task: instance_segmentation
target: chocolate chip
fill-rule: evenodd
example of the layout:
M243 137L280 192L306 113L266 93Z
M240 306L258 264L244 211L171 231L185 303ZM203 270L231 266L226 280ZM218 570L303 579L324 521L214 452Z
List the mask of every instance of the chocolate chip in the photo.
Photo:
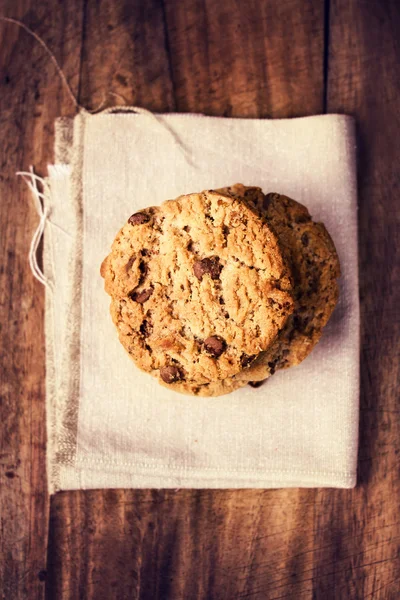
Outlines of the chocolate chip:
M161 368L160 371L160 376L161 378L164 382L169 384L182 380L182 374L179 368L175 366L169 365L171 366L166 366Z
M277 365L279 365L279 368L283 368L288 362L288 359L286 358L290 353L289 349L283 349L282 351L281 349L280 355L278 360Z
M303 235L301 237L301 241L303 245L303 246L307 247L309 244L309 237L307 233L303 233Z
M293 318L293 328L297 330L299 330L301 327L301 318L297 315L296 314Z
M141 285L143 283L148 271L148 267L147 263L142 260L141 260L139 264L139 271L141 274L139 281L139 285Z
M165 219L165 217L156 217L153 223L153 226L155 230L162 234L164 233L163 228L163 223Z
M256 356L254 355L252 355L242 354L240 361L243 368L245 368L249 367L251 363L252 363Z
M150 215L144 212L138 212L134 214L128 219L128 223L132 225L139 225L148 222L150 219Z
M152 332L153 328L153 327L149 321L145 320L144 320L140 326L140 328L139 329L141 334L146 338L150 336Z
M129 294L130 298L134 301L139 303L142 304L148 300L152 294L154 290L153 288L150 288L145 290L139 291L134 291Z
M299 224L302 223L304 223L310 221L310 216L307 214L301 214L295 218L295 222Z
M204 348L212 357L217 358L226 350L226 343L224 339L219 336L211 336L204 341Z
M148 266L147 266L146 262L141 260L139 264L139 270L142 274L146 274L148 270Z
M263 210L267 210L269 207L271 203L272 199L271 195L267 194L269 195L264 195L262 206Z
M219 257L215 256L207 258L195 262L193 267L194 273L200 281L205 274L209 274L212 279L214 280L218 279L221 271L223 267L219 263Z
M278 361L273 361L275 362L268 362L268 366L270 370L270 374L273 375L275 373L276 369L276 362Z
M258 388L262 386L265 383L266 379L265 380L257 381L249 381L249 385L254 388Z
M305 317L301 318L300 316L296 315L293 318L293 328L297 331L301 333L304 333L309 323L310 319L309 317Z

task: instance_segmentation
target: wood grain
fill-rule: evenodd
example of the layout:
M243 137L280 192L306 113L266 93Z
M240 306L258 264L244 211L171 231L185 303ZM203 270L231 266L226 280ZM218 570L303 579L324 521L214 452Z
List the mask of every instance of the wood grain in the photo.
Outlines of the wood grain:
M0 569L3 599L41 598L45 584L48 599L232 600L236 599L265 600L397 600L400 596L399 443L399 312L397 302L400 280L396 249L399 238L398 165L400 157L399 46L400 12L397 0L338 0L312 1L164 0L72 1L62 4L54 0L3 2L0 12L19 17L41 34L54 50L83 105L94 107L101 102L139 104L154 110L175 110L244 117L309 115L327 110L355 114L359 130L360 258L362 321L362 385L359 468L360 481L356 490L268 490L222 491L198 490L118 490L60 493L51 499L47 564L45 558L48 511L44 477L43 292L30 274L25 256L36 218L24 188L15 182L14 171L33 162L42 170L51 156L53 119L60 114L72 114L73 108L42 51L22 32L0 24L0 118L4 143L0 151L1 237L0 297L2 348L0 490ZM122 98L105 97L106 89L118 93Z
M396 251L400 240L399 170L392 167L400 162L400 81L399 76L400 46L396 32L400 26L400 4L395 0L386 0L374 3L343 0L332 0L330 7L330 42L328 68L327 106L329 112L341 112L355 115L358 127L359 238L360 292L361 308L361 409L359 463L359 486L352 492L319 492L322 509L317 515L315 545L319 549L316 565L314 591L318 598L347 598L396 599L400 597L400 526L399 509L400 491L399 468L400 438L399 388L400 378L399 360L400 316L398 301L400 294L400 271Z
M245 2L204 0L197 0L178 3L174 0L164 0L168 48L177 110L184 112L200 112L211 115L243 117L288 117L321 113L323 109L323 89L324 9L323 2L316 0L301 2L294 0L264 2L251 0Z
M26 32L11 24L0 23L0 124L2 139L0 150L1 246L0 273L1 382L0 421L0 594L4 600L35 599L44 596L49 503L46 491L45 441L43 301L43 288L31 275L27 259L29 244L38 219L24 184L15 177L15 172L32 164L42 174L52 155L53 122L55 117L73 109L51 64L41 48ZM79 69L82 9L78 1L62 5L52 3L50 16L50 2L10 1L1 2L0 14L21 19L50 44L73 87L77 89Z
M86 107L98 107L104 101L106 106L122 104L143 106L155 112L170 111L175 108L169 65L169 59L166 49L166 34L160 0L146 0L146 2L126 0L102 0L98 2L85 2L82 50L82 63L80 81L80 102Z

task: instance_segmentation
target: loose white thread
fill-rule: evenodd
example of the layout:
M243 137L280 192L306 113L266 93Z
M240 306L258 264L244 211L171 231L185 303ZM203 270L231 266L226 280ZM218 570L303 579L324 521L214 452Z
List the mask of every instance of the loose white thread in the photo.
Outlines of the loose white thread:
M32 165L29 172L17 172L16 175L22 177L29 188L31 192L35 208L39 216L40 220L31 242L29 252L29 263L32 273L37 280L41 283L53 294L53 285L51 281L46 278L37 261L37 251L44 232L49 213L49 209L46 205L46 192L49 196L50 192L48 184L44 179L36 175L33 171ZM39 183L42 187L43 192L39 190Z
M138 107L133 107L138 114L142 114L151 117L157 121L157 123L167 130L182 153L187 163L191 166L195 166L192 156L192 152L188 149L175 131L164 121L162 117L157 115L146 109Z
M21 171L16 174L22 176L31 191L36 210L40 218L39 223L31 242L29 254L29 263L33 274L48 290L53 291L53 284L46 278L37 261L37 251L44 232L49 212L45 200L45 192L50 193L49 187L46 181L34 173L31 166L29 172ZM90 114L95 114L104 109L107 96L105 93L102 101L96 109L87 109L79 103L68 81L55 56L41 37L22 22L16 19L0 16L0 21L14 24L21 28L35 39L46 52L54 66L75 107ZM159 116L144 108L135 106L131 107L126 105L126 100L120 94L110 91L108 95L121 99L125 104L107 108L104 112L114 113L119 109L142 115L146 115L151 118L160 126L167 130L182 153L186 161L190 166L194 166L191 153L173 129ZM57 227L66 235L71 235L59 226L53 223ZM42 187L42 193L38 187L39 183Z
M12 23L21 28L35 39L42 47L48 55L56 70L72 101L76 108L94 114L104 108L106 101L105 95L99 106L94 109L87 109L79 103L73 92L71 87L55 56L41 37L22 22L16 19L0 16L0 21Z
M17 25L34 38L42 47L48 55L56 70L72 101L75 107L90 114L96 114L104 109L107 99L107 95L121 99L125 104L112 107L103 112L114 112L118 110L118 106L125 108L131 112L149 116L156 120L158 124L168 131L176 144L182 153L185 159L190 166L195 166L192 159L192 154L172 128L161 118L147 109L140 107L134 107L127 106L126 100L121 95L111 91L106 94L104 93L103 99L98 107L94 109L87 109L79 103L68 81L55 56L42 38L22 22L16 19L0 16L0 21L11 23Z
M164 129L167 130L182 153L185 159L190 166L195 166L192 157L192 153L185 145L178 135L164 120L161 116L156 114L145 108L132 106L132 107L125 105L121 105L108 108L103 111L105 114L118 112L118 110L125 111L148 116L155 122ZM120 95L113 92L109 92L109 95L115 96L124 100Z
M55 57L49 48L43 40L32 30L28 27L22 22L18 20L12 18L0 16L1 21L12 23L18 26L24 30L30 35L42 46L52 62L56 69L72 101L77 108L83 108L79 103L76 98L65 76Z

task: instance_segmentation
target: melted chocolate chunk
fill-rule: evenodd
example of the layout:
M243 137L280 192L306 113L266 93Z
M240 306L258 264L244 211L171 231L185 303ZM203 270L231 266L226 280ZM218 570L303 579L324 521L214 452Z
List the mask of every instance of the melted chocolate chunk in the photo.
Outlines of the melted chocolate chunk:
M183 378L182 374L179 368L175 366L171 365L170 366L166 366L161 368L160 371L160 376L163 381L168 384L169 384L182 380Z
M303 233L301 237L301 241L304 247L307 247L309 244L309 237L307 233Z
M268 362L268 367L270 368L270 372L272 376L275 373L276 369L276 365L277 361L272 361L274 362Z
M310 216L306 214L300 214L295 218L295 222L299 224L301 223L305 223L311 220Z
M227 346L225 340L219 336L211 336L204 341L204 347L208 354L209 354L214 358L218 358L225 351Z
M199 281L202 279L205 274L209 274L212 279L214 280L218 279L221 271L223 267L219 263L219 258L216 256L211 257L196 261L193 266L193 270L195 275Z
M132 300L141 304L142 304L148 300L151 296L153 292L153 288L149 288L141 291L132 291L129 295Z
M266 379L265 380L257 381L250 381L248 382L250 386L254 388L258 388L262 386L265 383Z
M303 318L297 315L296 314L293 318L293 328L297 331L301 333L304 333L309 323L310 319L309 317L303 317Z
M249 367L251 363L252 363L256 356L254 355L252 355L242 354L240 361L243 368L245 368Z
M272 200L272 196L268 194L264 196L262 204L262 207L264 211L268 210Z
M138 212L134 214L128 219L128 223L132 225L139 225L150 221L150 215L144 212Z
M140 328L140 333L146 338L150 336L152 332L153 328L152 324L147 320L144 320L141 325Z

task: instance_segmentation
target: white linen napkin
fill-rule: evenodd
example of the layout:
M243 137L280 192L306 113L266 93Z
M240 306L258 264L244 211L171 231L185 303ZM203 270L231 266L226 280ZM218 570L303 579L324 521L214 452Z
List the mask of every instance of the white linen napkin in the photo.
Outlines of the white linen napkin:
M358 438L359 384L359 324L355 142L354 122L349 116L329 115L287 120L229 119L180 114L157 115L125 109L92 115L82 111L73 121L57 120L55 165L50 165L46 200L50 213L45 232L44 271L54 288L46 291L46 344L49 490L125 487L146 488L350 487L355 486ZM334 239L342 266L340 301L320 343L300 366L277 373L259 389L245 387L227 396L206 399L183 396L159 386L154 378L139 371L121 346L109 314L109 297L105 294L99 268L119 228L134 211L181 194L229 185L238 182L285 194L307 205L314 219L323 221Z

